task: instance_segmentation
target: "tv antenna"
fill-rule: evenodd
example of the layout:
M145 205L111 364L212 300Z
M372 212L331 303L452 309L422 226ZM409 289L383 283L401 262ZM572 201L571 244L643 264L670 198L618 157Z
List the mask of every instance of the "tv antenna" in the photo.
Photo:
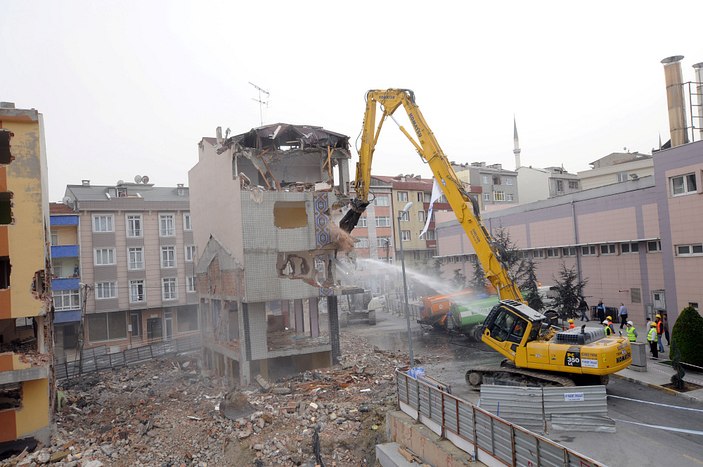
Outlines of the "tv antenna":
M249 84L253 86L258 92L258 99L254 98L251 99L259 103L260 113L260 125L263 126L263 119L262 104L268 106L268 100L263 100L262 94L265 94L266 99L270 95L269 91L268 91L253 83L249 81Z

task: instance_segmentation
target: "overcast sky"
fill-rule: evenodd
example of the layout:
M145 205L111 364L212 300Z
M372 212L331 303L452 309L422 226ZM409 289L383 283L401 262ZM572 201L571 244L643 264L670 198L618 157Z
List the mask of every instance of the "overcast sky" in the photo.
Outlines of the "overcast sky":
M481 2L373 1L334 2L80 1L3 1L0 16L0 100L16 103L17 108L35 108L44 114L51 202L61 200L66 185L89 179L95 184L109 184L147 174L157 187L187 183L187 171L197 162L197 143L203 136L214 136L217 125L239 134L260 125L258 94L249 81L271 92L263 112L263 124L279 122L316 125L351 136L353 144L361 128L366 90L394 87L414 89L421 110L449 159L459 162L485 161L513 169L513 114L517 119L523 166L562 166L571 172L588 169L588 162L624 149L646 153L669 138L663 67L659 60L672 55L683 55L684 81L694 80L692 65L703 61L701 33L702 1ZM395 127L387 125L378 147L372 172L385 175L402 173L431 174Z

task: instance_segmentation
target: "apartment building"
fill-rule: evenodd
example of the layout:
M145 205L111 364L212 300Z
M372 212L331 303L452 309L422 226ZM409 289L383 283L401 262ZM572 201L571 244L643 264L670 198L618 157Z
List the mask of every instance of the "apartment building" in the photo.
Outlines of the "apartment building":
M49 211L47 197L47 171L43 117L37 110L18 109L11 103L1 102L0 107L0 454L18 452L39 442L48 444L50 437L54 395L51 296L49 292L50 253L48 247Z
M475 162L468 164L462 164L452 163L452 166L460 180L471 187L481 187L482 205L486 211L490 211L516 205L520 201L518 191L518 172L504 169L501 164L487 164L484 162Z
M583 171L579 171L577 174L583 189L588 189L615 183L621 183L625 181L654 175L653 159L652 156L636 152L630 153L620 153L616 152L603 157L590 163L591 169Z
M581 189L580 182L576 174L571 174L562 167L535 168L522 166L516 170L518 175L519 185L518 189L520 204L524 204L566 194L575 192Z
M60 277L60 282L68 278L69 295L68 304L61 300L61 305L68 306L74 311L77 286L83 310L84 348L106 346L114 351L154 342L198 333L197 298L195 283L196 248L194 243L189 201L189 189L180 184L176 187L158 187L148 183L148 177L136 176L134 183L120 180L114 185L92 185L89 180L83 180L80 185L67 185L63 202L77 215L78 246L80 257L78 271L71 259L61 265L61 275L71 274L71 265L79 275L80 285L75 278ZM55 224L51 228L56 232L60 247L63 238L73 239ZM64 289L60 296L66 296Z
M359 258L369 258L392 263L396 257L395 250L395 238L393 230L393 182L386 177L372 176L369 197L369 204L352 233L356 241L354 245L355 253Z
M626 305L635 324L641 327L654 313L667 313L672 326L681 309L689 305L699 307L703 300L703 290L700 286L700 276L703 271L703 219L695 214L703 210L703 140L657 152L653 157L654 175L625 181L483 215L483 222L490 231L504 227L526 257L532 258L536 262L538 280L547 285L553 283L562 265L576 270L580 278L587 281L585 295L589 301L603 300L607 306ZM455 267L451 258L464 258L476 254L457 222L445 220L437 228L440 255L444 256L448 268Z
M351 239L336 228L348 199L349 170L347 162L350 158L348 137L317 126L280 124L258 127L233 137L201 138L198 162L189 172L191 211L193 215L195 244L200 252L196 270L202 332L204 366L238 384L247 385L258 375L271 379L292 373L331 365L340 355L337 299L344 291L336 277L335 256L351 249Z

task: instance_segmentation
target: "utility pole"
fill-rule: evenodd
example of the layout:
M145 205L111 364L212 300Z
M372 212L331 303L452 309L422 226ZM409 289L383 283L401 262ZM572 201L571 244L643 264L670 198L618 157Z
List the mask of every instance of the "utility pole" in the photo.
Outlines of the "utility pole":
M265 95L267 99L270 95L269 91L266 90L251 82L248 83L258 90L258 99L254 98L251 99L259 103L260 113L260 126L263 126L263 120L262 105L265 104L268 106L268 101L262 100L262 94L266 94Z
M83 354L85 322L86 306L87 301L88 293L93 287L83 283L80 283L81 299L81 316L78 334L78 347L79 371L79 375L82 375L83 363L82 358Z

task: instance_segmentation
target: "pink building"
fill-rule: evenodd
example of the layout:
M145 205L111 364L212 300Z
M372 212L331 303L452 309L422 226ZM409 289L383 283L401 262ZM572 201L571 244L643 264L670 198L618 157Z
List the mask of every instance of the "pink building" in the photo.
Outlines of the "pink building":
M495 212L484 213L482 221L489 231L502 227L509 231L512 241L536 262L538 279L545 285L553 283L562 264L576 268L581 278L588 281L584 292L590 305L595 305L600 298L608 306L617 307L624 302L635 325L644 326L646 316L667 312L671 327L682 309L690 304L697 307L703 302L703 287L699 286L703 270L703 217L697 214L703 211L703 140L654 153L654 176L591 189ZM462 268L469 278L473 267L466 262L475 252L460 226L449 214L437 219L438 256L442 259L447 276L455 269Z

